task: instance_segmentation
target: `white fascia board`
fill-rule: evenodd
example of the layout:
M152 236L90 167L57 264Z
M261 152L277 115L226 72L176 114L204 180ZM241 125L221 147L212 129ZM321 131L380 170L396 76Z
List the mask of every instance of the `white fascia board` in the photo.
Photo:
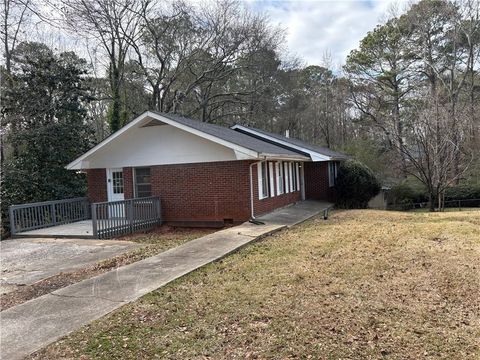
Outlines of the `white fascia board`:
M290 147L309 154L311 158L311 161L315 162L322 161L329 161L334 160L330 157L325 155L303 147L293 144L289 142L278 139L258 132L247 127L238 124L231 127L233 129L240 129L244 131L264 138L265 139L275 142L282 145Z
M250 155L252 154L247 154L243 152L238 150L234 150L235 155L237 160L243 160L258 159L259 157L258 153L254 156Z
M108 137L88 151L67 165L65 168L70 170L83 169L82 165L88 164L88 162L82 162L88 157L130 129L134 127L146 119L155 119L180 129L234 150L237 157L252 159L260 158L258 152L252 150L235 144L205 133L182 124L153 112L146 111L126 125Z
M67 168L67 169L71 170L75 170L88 169L89 167L89 161L87 160L81 160L74 163L70 163Z
M107 144L136 125L149 116L148 112L145 112L117 131L106 138L98 144L76 159L74 160L65 167L67 169L80 169L82 164L86 164L82 162L82 161L103 147Z
M330 161L334 160L333 159L333 158L323 155L318 155L318 153L314 152L312 152L311 155L312 162Z

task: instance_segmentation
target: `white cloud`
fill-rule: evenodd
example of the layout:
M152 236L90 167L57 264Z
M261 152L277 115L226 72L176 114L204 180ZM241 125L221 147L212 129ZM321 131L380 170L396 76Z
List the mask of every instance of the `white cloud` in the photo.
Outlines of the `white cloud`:
M255 0L248 2L249 6L256 11L265 12L270 16L272 22L287 30L287 45L290 52L300 57L308 64L321 64L324 53L330 52L334 65L343 64L350 51L358 47L359 41L371 30L384 19L390 7L399 3L393 0L358 0L326 1L322 0L276 1Z

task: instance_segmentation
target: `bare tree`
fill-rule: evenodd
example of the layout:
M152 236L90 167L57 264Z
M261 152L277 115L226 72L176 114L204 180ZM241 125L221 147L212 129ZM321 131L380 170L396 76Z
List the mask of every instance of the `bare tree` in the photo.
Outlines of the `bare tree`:
M150 0L139 1L135 0L67 0L57 5L63 11L64 21L70 29L86 37L88 41L96 41L103 49L108 60L108 65L106 70L109 81L111 96L111 106L109 112L109 119L111 130L115 131L121 126L125 119L121 118L122 105L121 90L123 80L125 63L127 58L131 40L136 39L141 31L141 18L139 14L143 13L145 8L149 6Z
M25 23L29 20L32 13L31 8L33 5L31 0L2 0L0 11L0 19L1 21L0 34L4 49L5 67L8 75L10 73L11 69L12 52L24 34L25 30Z
M2 0L0 11L0 18L1 22L0 31L1 40L4 50L3 54L5 62L5 71L1 73L2 86L11 87L11 78L12 54L17 45L24 37L26 24L30 19L33 5L31 0ZM2 108L0 136L0 164L3 165L5 158L5 140L7 133L7 125L11 126L10 131L15 131L16 124L13 119L7 119L5 113ZM16 144L12 144L13 151L16 155L18 149Z
M162 112L180 112L190 116L197 115L204 121L214 121L217 116L234 115L225 110L233 105L246 106L253 89L246 86L237 86L242 83L239 77L242 71L253 66L252 60L258 52L277 48L279 41L278 32L270 26L263 16L254 15L238 1L229 0L207 4L201 7L190 6L181 1L144 10L142 17L144 26L141 41L136 41L128 36L131 47L136 51L138 63L143 72L151 94L150 106ZM235 84L233 79L238 80Z
M438 105L438 101L430 97L415 109L414 114L407 128L409 141L397 149L404 154L407 159L407 172L424 184L429 194L430 209L432 212L435 208L442 209L444 205L443 200L445 190L459 179L467 170L473 159L473 154L469 152L464 152L455 130L451 125L451 114L449 106ZM454 170L452 166L460 157L461 161L458 169ZM466 114L458 114L459 118Z

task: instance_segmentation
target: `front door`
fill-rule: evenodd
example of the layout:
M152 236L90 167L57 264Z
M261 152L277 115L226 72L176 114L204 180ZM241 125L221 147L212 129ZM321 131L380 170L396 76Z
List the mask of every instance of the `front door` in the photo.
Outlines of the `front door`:
M124 189L123 168L113 168L111 169L107 169L107 185L108 201L111 202L124 200ZM109 217L120 218L124 218L124 207L122 203L122 206L109 206Z

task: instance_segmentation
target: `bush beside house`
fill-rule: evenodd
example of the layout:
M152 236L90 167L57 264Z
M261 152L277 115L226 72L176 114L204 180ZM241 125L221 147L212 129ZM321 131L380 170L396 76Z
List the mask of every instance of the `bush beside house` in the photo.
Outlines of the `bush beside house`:
M360 162L353 160L347 160L339 166L336 182L337 204L338 207L350 209L351 208L366 208L370 199L378 194L381 189L381 184L370 168Z

